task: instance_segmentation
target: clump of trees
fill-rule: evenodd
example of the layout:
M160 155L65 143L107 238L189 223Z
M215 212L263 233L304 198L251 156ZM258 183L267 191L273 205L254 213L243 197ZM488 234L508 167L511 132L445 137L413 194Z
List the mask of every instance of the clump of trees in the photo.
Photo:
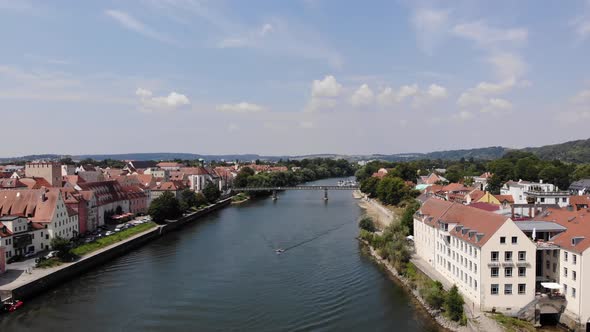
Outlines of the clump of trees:
M218 187L214 184L210 182L208 182L204 189L203 188L202 193L206 200L210 203L214 203L220 198L221 194L221 192Z
M170 192L164 192L163 194L152 201L149 207L148 212L154 222L161 224L165 223L165 221L171 219L175 219L181 216L183 212L181 208L180 201Z
M376 228L374 222L372 218L367 216L364 216L359 222L359 226L361 229L372 233L376 231Z

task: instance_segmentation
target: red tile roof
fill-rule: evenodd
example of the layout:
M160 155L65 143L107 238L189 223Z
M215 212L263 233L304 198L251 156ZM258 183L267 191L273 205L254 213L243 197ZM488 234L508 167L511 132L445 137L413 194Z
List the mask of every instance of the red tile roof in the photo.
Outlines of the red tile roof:
M569 197L569 201L572 206L578 206L589 205L590 203L590 196L588 195L583 195L579 196L571 196Z
M461 225L464 229L468 228L471 231L475 231L480 237L474 235L469 238L469 232L464 233L454 228L449 232L454 236L479 247L483 246L500 227L509 219L504 216L479 209L463 205L459 203L445 201L434 198L430 198L420 208L419 213L426 217L427 223L435 226L439 222Z
M492 203L480 202L476 202L468 205L468 206L491 212L499 210L500 207L498 205L490 204Z
M581 253L590 247L590 212L586 209L575 211L569 211L566 209L559 209L551 208L534 219L534 220L547 221L551 221L559 224L567 229L566 231L555 236L552 240L554 243L567 250L575 252ZM573 244L571 240L578 237L580 240L577 244Z
M0 216L11 215L27 217L32 221L39 222L50 222L53 218L57 203L61 196L61 192L57 189L50 189L28 190L12 190L0 192Z
M510 203L514 203L514 200L512 195L495 195L493 196L501 202L501 203L506 202Z

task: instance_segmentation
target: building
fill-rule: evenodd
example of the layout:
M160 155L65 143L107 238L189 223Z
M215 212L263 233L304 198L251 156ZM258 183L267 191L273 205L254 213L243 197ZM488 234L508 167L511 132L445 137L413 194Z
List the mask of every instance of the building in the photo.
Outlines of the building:
M50 241L47 237L47 230L40 224L30 222L27 217L17 216L2 216L0 219L0 240L1 244L5 249L4 258L7 259L16 255L23 255L29 253L34 253L48 249L50 245Z
M161 162L156 165L156 166L161 169L169 171L176 171L180 170L180 168L184 167L184 165L180 163L174 162Z
M164 192L169 192L173 194L175 198L180 198L180 192L186 188L181 182L176 182L170 181L168 182L162 182L157 184L151 188L151 192L152 200L157 198L161 196Z
M42 178L46 180L52 187L62 187L62 172L60 163L46 162L40 162L38 163L27 163L25 166L25 177L30 178Z
M440 175L439 175L435 173L432 173L427 176L420 176L417 181L417 184L421 184L432 185L437 184L448 183L448 180Z
M380 168L378 171L372 174L372 177L375 177L381 179L387 175L388 174L388 170L384 168Z
M148 168L156 168L158 164L154 161L129 161L125 167L122 169L130 174L142 172L144 170Z
M135 215L140 214L146 214L148 210L149 192L148 192L137 185L132 185L130 186L123 186L122 188L126 195L129 202L129 212Z
M110 220L111 215L118 215L129 212L129 201L122 187L117 181L111 180L107 181L86 183L78 183L74 188L80 192L91 192L82 195L86 201L96 204L94 206L90 206L89 213L95 213L95 215L97 226L101 226Z
M571 195L583 195L590 194L590 179L581 179L579 180L574 182L569 186L568 191L569 191Z
M197 192L201 192L207 185L211 184L219 186L219 177L215 175L214 177L206 168L202 167L187 167L180 170L180 171L185 174L186 178L188 181L189 188L193 191Z
M536 246L517 226L510 218L498 214L452 202L430 198L421 207L414 216L414 241L417 256L427 262L443 276L449 283L456 284L462 294L483 311L495 310L513 316L521 309L533 301L535 297Z
M34 227L43 228L45 239L49 241L53 238L58 236L63 238L70 239L75 237L79 234L78 223L78 215L67 209L60 190L58 189L41 189L37 190L19 190L3 192L0 196L0 217L13 217L15 216L25 218L32 223Z
M575 196L570 196L569 201L570 201L570 205L577 210L588 209L590 206L590 195L577 195Z
M17 178L13 178L7 177L9 178L0 178L0 190L18 190L27 189L27 185Z
M501 189L501 195L512 195L515 204L538 204L545 205L556 204L561 207L565 207L569 205L569 192L559 190L559 188L553 184L540 182L532 182L519 180L518 182L512 181L506 182Z

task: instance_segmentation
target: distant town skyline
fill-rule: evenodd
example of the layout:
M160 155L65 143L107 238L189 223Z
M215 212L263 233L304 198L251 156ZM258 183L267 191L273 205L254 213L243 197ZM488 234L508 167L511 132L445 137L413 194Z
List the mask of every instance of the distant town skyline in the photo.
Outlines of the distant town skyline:
M586 58L590 51L590 0L539 3L535 1L384 1L359 2L318 0L273 1L269 0L231 1L166 0L56 2L0 0L0 36L4 42L0 59L0 113L3 117L1 158L50 153L69 155L157 152L179 152L205 154L307 155L320 153L355 154L423 152L496 146L516 148L545 145L585 138L590 112L590 64Z

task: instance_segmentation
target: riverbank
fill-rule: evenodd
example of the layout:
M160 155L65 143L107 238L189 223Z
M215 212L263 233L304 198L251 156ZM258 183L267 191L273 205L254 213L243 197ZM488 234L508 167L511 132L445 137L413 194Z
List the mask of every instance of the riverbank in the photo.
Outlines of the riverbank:
M364 210L365 214L372 218L374 222L376 227L381 230L385 229L389 225L397 218L396 214L382 205L374 199L366 198L360 191L356 191L353 193L353 197L358 199L358 205Z
M193 222L199 218L230 204L232 198L228 198L182 217L176 220L172 220L167 223L134 235L128 238L91 252L74 262L61 264L61 265L42 269L36 268L27 271L10 269L0 276L0 293L3 299L11 297L15 299L30 299L51 288L112 260L154 240L172 231L177 230L186 224Z
M366 241L361 240L369 249L371 255L375 261L386 269L395 278L403 284L438 323L442 327L448 330L464 332L471 331L500 332L505 331L497 322L483 313L475 309L474 305L465 298L464 310L467 320L467 326L461 326L457 323L449 320L442 316L439 311L431 310L422 298L416 289L412 289L411 282L401 275L398 272L387 260L380 257L374 249ZM388 225L397 220L395 216L390 214L391 210L388 209L375 200L367 200L363 198L358 203L360 207L364 209L366 214L370 216L374 221L378 228L382 229L383 225ZM439 280L447 291L453 286L436 271L417 257L413 257L411 261L419 272L432 280Z

